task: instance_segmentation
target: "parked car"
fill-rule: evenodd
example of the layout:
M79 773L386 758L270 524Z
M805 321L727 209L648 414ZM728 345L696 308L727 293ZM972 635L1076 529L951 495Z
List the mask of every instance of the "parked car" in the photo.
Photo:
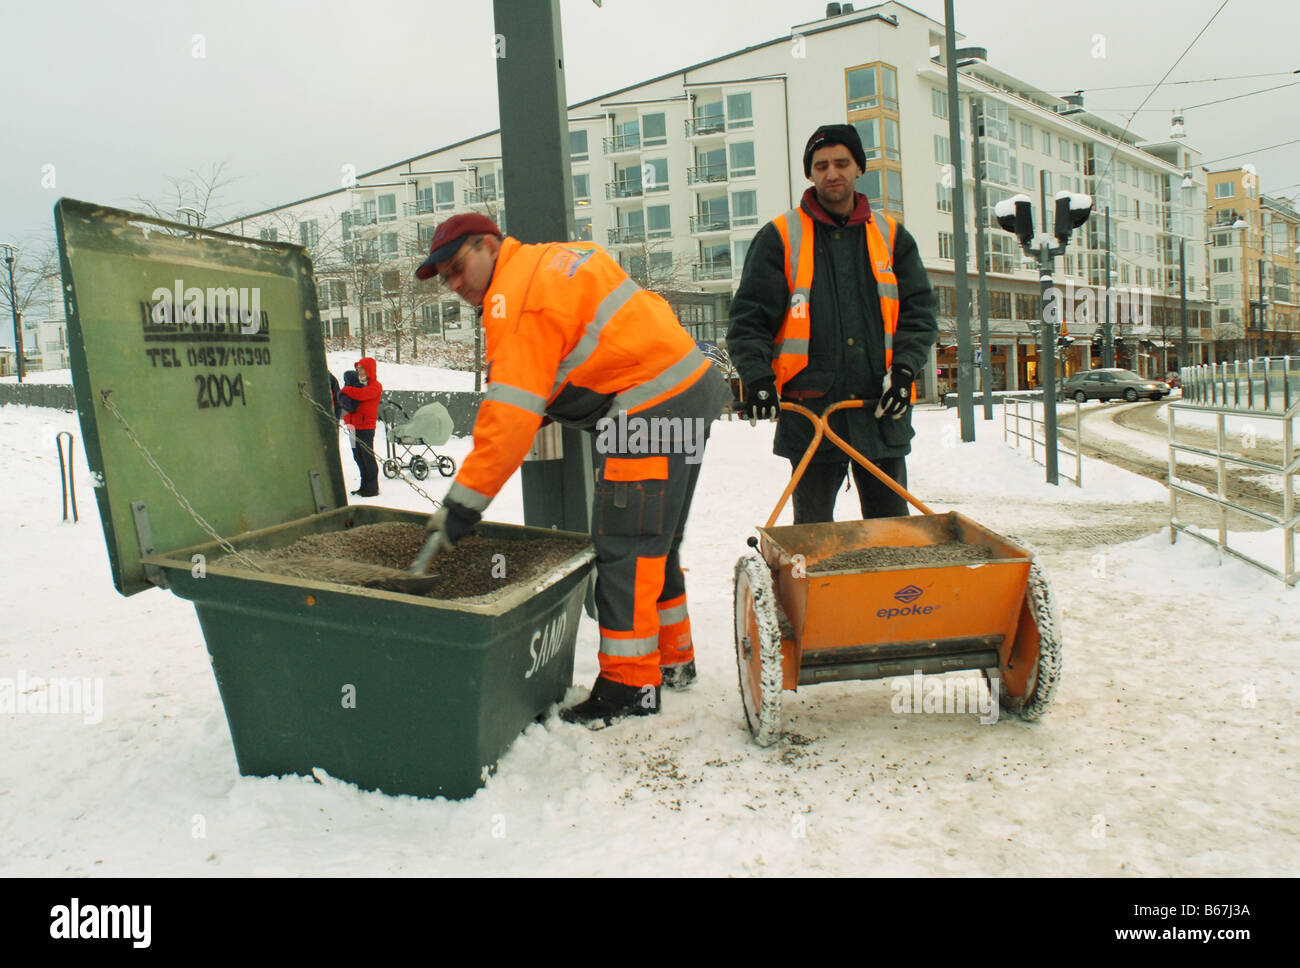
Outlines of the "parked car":
M1143 396L1158 401L1172 392L1170 386L1163 381L1142 377L1130 370L1115 368L1104 368L1075 373L1063 383L1060 391L1063 399L1074 399L1080 402L1092 399L1108 400L1121 398L1132 403Z

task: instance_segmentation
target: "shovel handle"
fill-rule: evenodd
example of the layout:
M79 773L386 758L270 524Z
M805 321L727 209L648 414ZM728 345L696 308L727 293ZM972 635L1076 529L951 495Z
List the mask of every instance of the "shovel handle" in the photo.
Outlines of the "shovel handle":
M432 559L440 552L442 535L441 531L436 531L429 535L409 570L412 575L424 575Z
M800 405L783 400L780 409L800 413L814 424L814 436L764 527L772 527L804 474L823 438L828 439L879 480L922 513L929 515L935 513L855 449L832 430L829 424L829 416L837 410L861 408L870 404L876 404L878 399L842 401L831 405L820 415Z

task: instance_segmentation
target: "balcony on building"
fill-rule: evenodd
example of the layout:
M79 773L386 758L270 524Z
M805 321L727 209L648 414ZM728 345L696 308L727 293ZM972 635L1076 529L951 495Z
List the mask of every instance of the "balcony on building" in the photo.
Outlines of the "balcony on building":
M713 260L696 262L692 264L692 281L697 282L729 282L732 278L732 264L730 260Z
M612 246L631 245L645 243L647 236L644 226L624 226L607 230L608 244Z
M477 188L465 189L465 199L466 205L476 205L480 206L503 201L503 194L494 188L481 187Z
M726 128L725 115L721 112L701 115L690 118L685 121L686 135L688 139L723 138Z
M430 216L435 214L433 199L425 198L427 199L420 199L415 202L407 202L403 204L403 213L405 217Z
M720 163L687 168L687 187L723 183L727 181L728 177L727 167L725 163Z
M628 133L604 137L602 141L603 152L607 156L623 154L636 153L641 150L641 137L639 133Z
M606 182L606 200L617 203L626 201L642 199L643 189L641 179Z
M704 236L714 234L725 234L730 232L731 226L730 216L726 214L706 214L690 216L690 233L694 236Z

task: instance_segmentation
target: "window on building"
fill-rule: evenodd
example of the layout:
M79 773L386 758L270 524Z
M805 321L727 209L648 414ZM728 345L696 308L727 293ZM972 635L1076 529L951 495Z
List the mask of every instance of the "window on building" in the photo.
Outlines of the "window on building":
M1215 198L1225 198L1232 197L1235 193L1235 184L1231 182L1221 182L1215 185Z
M864 173L857 181L855 187L857 191L867 196L871 204L879 204L883 201L881 170L873 169Z
M391 256L397 256L399 248L397 233L387 232L380 235L380 247L381 255L386 257Z
M586 206L591 204L590 181L590 174L574 174L572 177L572 185L573 199L576 206Z
M277 229L273 227L259 229L259 239L261 240L275 242L278 234Z
M846 72L848 95L848 112L878 107L880 102L876 66L851 69Z
M1042 137L1041 142L1041 152L1049 156L1052 154L1052 137L1050 131L1044 130L1041 133Z
M938 316L945 317L955 317L955 289L951 286L934 286L933 288L936 299L936 311Z
M592 241L593 237L592 218L577 218L575 221L574 241Z
M299 222L298 227L300 244L306 247L312 247L316 245L319 239L318 224L316 219Z
M940 135L934 135L935 157L935 162L944 165L951 163L950 142L948 137Z
M726 94L726 124L728 129L747 128L753 126L752 103L752 98L749 92Z
M885 158L892 160L900 160L899 122L891 118L883 118Z
M435 210L440 211L455 209L455 186L453 181L442 181L434 184L434 200Z
M940 259L953 260L953 233L940 231L938 234L938 250Z
M1011 292L994 290L989 292L989 308L990 318L1011 319Z
M733 265L743 268L752 241L747 239L745 240L737 240L732 243L732 253Z
M757 225L759 221L757 209L757 194L755 190L731 193L732 221L733 227L739 227Z
M1073 167L1076 172L1082 172L1082 152L1081 147L1078 143L1074 143L1072 147L1073 153Z
M900 212L903 208L902 175L900 171L888 168L885 172L886 180L886 206Z
M1024 321L1035 320L1039 319L1039 310L1038 303L1040 297L1031 294L1018 293L1014 294L1015 319Z
M740 142L729 145L730 177L750 176L755 174L755 155L753 142Z
M396 198L395 194L386 194L378 196L378 217L379 221L391 221L397 219L397 211Z
M1146 191L1150 192L1154 190L1154 185L1153 174L1149 171L1143 171L1143 186Z
M881 65L881 86L883 107L887 110L897 111L898 107L897 76L895 69L886 65Z
M671 251L653 252L649 254L648 273L648 281L654 284L663 284L670 281L673 273L673 255Z
M1128 251L1130 246L1129 233L1127 229L1120 228L1118 232L1118 249L1121 251Z
M1021 122L1021 146L1032 150L1034 143L1033 137L1034 133L1034 129L1031 125Z
M588 133L585 129L578 129L569 131L571 161L589 161Z
M670 206L666 205L647 206L645 211L647 232L647 237L653 239L671 237Z
M1116 165L1116 180L1120 183L1128 184L1128 167L1126 163L1120 160Z
M947 93L938 88L932 88L932 115L945 119L949 118Z
M858 131L863 147L866 160L878 159L881 153L880 140L880 118L871 118L852 122L853 127Z
M1030 188L1034 186L1035 182L1034 168L1027 162L1022 164L1022 170L1021 185Z
M1063 138L1058 138L1058 143L1059 153L1061 160L1068 161L1070 158L1070 154L1069 143Z
M1234 258L1222 258L1213 260L1213 271L1216 273L1230 273L1234 271Z
M641 120L643 145L648 146L655 146L667 144L666 123L666 115L660 112L658 113L644 115Z
M646 159L642 169L642 175L646 192L664 192L669 190L669 179L668 162L666 158Z
M940 183L936 183L937 195L937 207L938 211L951 213L953 205L953 188L947 187Z

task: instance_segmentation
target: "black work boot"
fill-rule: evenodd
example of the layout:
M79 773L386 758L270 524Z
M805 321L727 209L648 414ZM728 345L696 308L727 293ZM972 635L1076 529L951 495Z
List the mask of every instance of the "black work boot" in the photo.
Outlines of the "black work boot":
M566 722L580 724L594 730L601 729L626 716L658 714L660 705L660 686L631 686L617 683L603 677L598 677L587 700L560 712L560 718Z
M694 659L683 663L661 667L662 678L664 687L676 689L682 689L688 686L696 680L697 674Z

